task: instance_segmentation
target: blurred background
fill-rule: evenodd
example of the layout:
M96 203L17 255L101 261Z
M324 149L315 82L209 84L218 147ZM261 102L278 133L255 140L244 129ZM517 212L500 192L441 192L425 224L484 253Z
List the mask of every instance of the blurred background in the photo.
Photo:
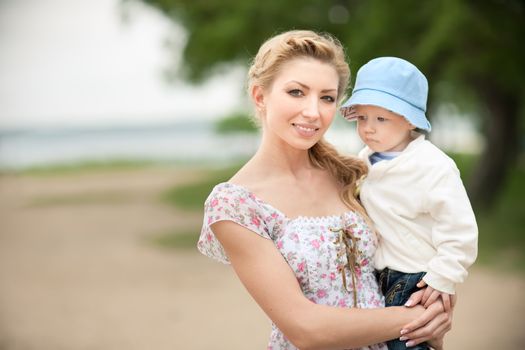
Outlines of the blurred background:
M251 106L245 95L245 75L249 61L265 38L288 29L311 29L333 33L345 45L353 75L362 64L377 56L398 56L414 62L427 76L430 84L429 115L434 127L430 139L456 160L475 210L480 228L480 255L466 283L460 286L453 329L446 339L447 349L525 349L525 304L522 291L525 287L525 117L525 64L525 4L519 0L502 0L370 1L347 0L262 2L251 0L90 0L5 0L0 2L0 350L58 349L264 349L270 329L269 322L237 280L232 270L200 255L195 247L201 224L203 203L214 184L228 179L257 148L259 133L250 120ZM344 153L355 154L361 147L354 125L337 118L325 137Z

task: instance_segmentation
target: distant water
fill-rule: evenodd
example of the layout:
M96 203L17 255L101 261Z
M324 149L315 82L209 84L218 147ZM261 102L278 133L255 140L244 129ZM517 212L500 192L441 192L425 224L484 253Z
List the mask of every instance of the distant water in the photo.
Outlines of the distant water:
M258 135L245 133L220 135L213 130L213 123L201 123L187 122L168 125L156 125L127 127L27 129L0 131L0 169L21 169L30 167L52 165L89 161L136 160L190 162L225 162L252 155L258 146Z
M214 131L214 122L185 122L176 124L162 125L131 126L113 127L25 129L0 131L0 169L22 169L30 167L55 165L93 161L131 160L194 163L208 163L224 164L254 155L259 143L259 135L246 133L218 134ZM478 153L482 144L479 136L463 118L435 119L431 140L445 151ZM355 124L347 123L341 119L336 120L326 134L326 139L333 144L341 153L356 154L362 145L355 131Z

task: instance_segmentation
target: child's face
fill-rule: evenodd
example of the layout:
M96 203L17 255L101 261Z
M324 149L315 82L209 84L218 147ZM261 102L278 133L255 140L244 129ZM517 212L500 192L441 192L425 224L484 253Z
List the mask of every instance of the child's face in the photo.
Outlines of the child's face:
M415 128L403 117L383 108L371 105L356 105L355 111L357 122L357 127L359 135L362 141L375 152L386 152L401 151L405 149L412 139L410 131Z

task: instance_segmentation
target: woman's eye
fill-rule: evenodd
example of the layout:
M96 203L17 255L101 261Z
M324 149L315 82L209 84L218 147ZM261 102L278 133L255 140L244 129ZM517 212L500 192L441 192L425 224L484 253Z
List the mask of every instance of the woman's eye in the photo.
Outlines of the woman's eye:
M289 90L288 92L291 96L300 97L298 96L303 96L303 92L299 89L291 89L293 90Z
M323 96L322 99L328 102L335 102L335 98L331 96Z
M359 115L355 118L358 120L362 121L366 120L366 117L362 115Z

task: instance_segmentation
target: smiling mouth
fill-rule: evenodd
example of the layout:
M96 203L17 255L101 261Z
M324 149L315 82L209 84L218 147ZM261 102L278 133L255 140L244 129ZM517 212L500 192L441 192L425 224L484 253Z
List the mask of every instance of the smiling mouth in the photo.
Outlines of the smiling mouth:
M292 123L292 125L300 136L302 137L306 137L307 138L315 136L320 129L320 128L313 126L303 125Z
M292 123L293 126L300 130L307 132L314 132L319 130L321 128L308 126L303 125L299 125L299 124Z

